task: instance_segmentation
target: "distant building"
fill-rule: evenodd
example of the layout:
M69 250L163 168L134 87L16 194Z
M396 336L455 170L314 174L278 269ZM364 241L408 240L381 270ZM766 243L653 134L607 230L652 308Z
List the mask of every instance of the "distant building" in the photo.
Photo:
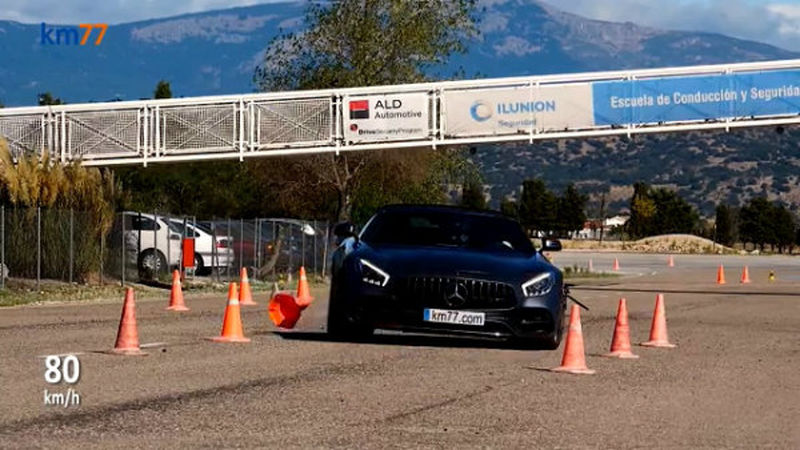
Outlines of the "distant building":
M604 237L609 236L610 232L614 231L620 227L624 226L630 218L626 215L618 215L613 217L601 220L599 219L590 219L585 222L583 229L573 235L573 239L586 240L596 240L600 239L601 228L603 229Z

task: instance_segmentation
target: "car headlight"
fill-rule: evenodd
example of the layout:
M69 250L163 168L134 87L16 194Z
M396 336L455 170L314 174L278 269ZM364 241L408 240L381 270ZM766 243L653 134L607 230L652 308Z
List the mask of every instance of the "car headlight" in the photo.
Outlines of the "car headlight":
M522 284L522 290L525 297L536 297L545 295L551 291L555 283L555 280L551 273L547 272L538 275L534 277Z
M389 274L388 274L372 263L364 259L360 259L362 276L362 281L369 284L382 287L386 286L390 278Z

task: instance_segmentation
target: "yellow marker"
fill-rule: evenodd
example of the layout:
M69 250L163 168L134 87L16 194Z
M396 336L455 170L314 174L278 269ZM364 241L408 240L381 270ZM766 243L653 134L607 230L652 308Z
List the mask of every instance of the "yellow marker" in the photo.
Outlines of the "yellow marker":
M774 282L776 277L775 278L775 274L773 270L772 269L769 273L769 280L770 282Z

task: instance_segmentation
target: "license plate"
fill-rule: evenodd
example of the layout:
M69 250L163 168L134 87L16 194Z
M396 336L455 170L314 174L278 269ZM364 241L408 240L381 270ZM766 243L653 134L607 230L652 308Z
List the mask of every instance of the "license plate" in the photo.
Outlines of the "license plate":
M430 322L474 326L483 326L485 321L485 313L452 310L432 309L424 309L424 321Z

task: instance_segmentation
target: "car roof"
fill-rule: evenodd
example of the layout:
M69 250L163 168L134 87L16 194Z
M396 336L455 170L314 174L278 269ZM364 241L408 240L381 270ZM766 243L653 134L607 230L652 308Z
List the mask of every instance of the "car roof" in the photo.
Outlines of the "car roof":
M513 219L497 211L489 210L477 210L458 206L446 205L422 204L395 204L382 207L377 211L377 214L388 212L432 212L455 213L482 216L512 220Z

